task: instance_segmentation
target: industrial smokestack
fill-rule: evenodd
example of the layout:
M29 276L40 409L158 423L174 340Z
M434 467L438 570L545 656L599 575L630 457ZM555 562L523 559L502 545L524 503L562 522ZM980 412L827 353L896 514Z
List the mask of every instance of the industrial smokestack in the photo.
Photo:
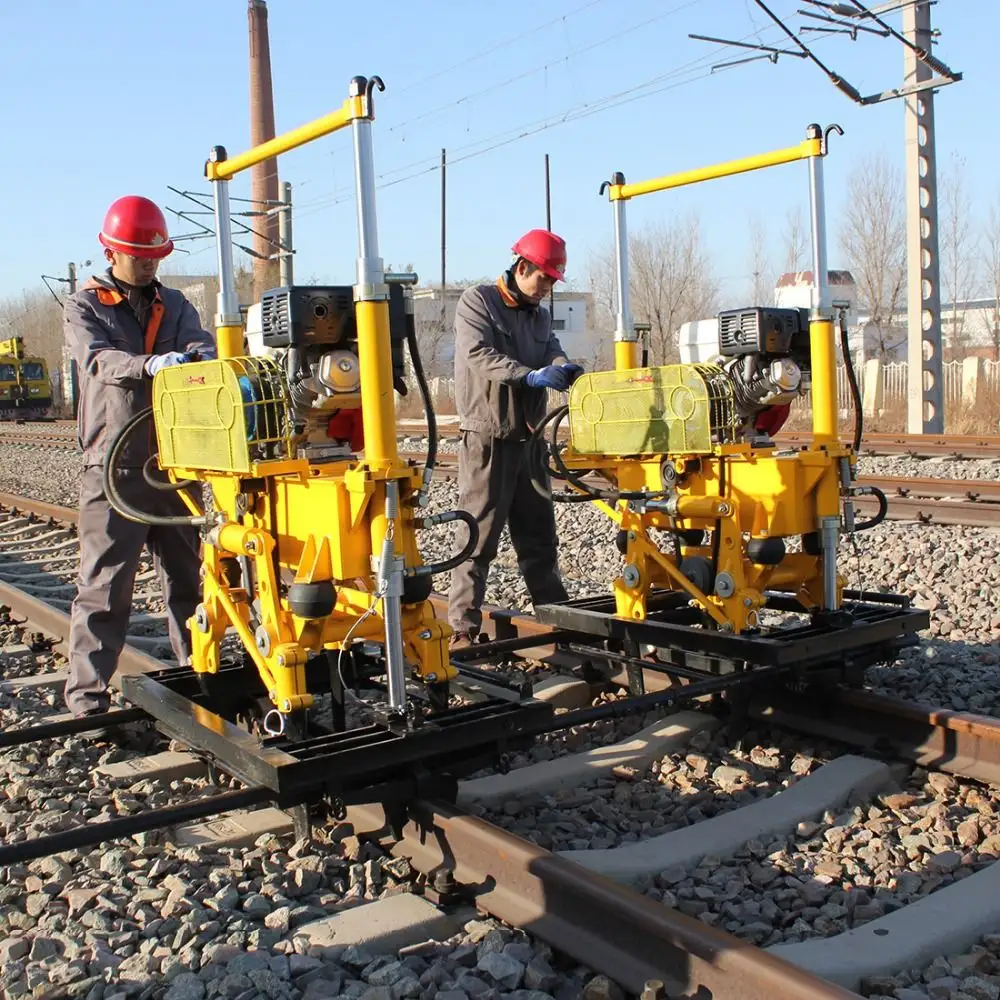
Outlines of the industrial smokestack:
M275 123L268 33L266 0L248 0L250 95L250 145L256 146L275 137ZM264 290L278 286L278 261L265 259L277 252L279 231L277 215L255 217L252 228L260 235L254 237L253 248L260 257L254 259L254 300L258 302ZM266 209L265 202L279 200L279 188L277 158L271 158L251 168L253 208L257 212Z

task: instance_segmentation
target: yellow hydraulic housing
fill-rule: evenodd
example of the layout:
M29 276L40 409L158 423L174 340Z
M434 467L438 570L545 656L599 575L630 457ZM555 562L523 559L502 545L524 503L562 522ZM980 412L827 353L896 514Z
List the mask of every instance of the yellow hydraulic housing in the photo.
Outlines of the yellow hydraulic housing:
M618 322L615 347L615 370L582 375L572 386L568 409L570 441L561 458L569 474L593 470L612 484L617 502L594 501L618 526L624 569L614 583L617 615L644 620L651 588L685 592L719 630L736 633L759 626L767 589L795 594L804 611L839 608L843 583L835 568L842 502L848 507L855 455L839 441L834 333L828 293L821 168L827 141L815 124L801 144L782 150L636 184L627 184L619 173L605 186L615 207L615 229L618 246ZM640 368L637 336L629 318L627 241L623 203L638 195L801 160L808 160L812 203L814 290L809 322L813 438L807 448L783 453L772 442L747 433L729 375L716 364L687 364Z
M203 516L203 599L192 622L194 671L213 674L220 668L220 644L229 627L234 628L264 681L278 718L272 729L283 732L283 718L312 705L304 670L308 654L339 649L356 639L373 638L385 642L390 710L406 714L405 682L411 671L427 685L445 685L456 673L446 654L450 627L437 619L428 598L432 585L416 543L422 472L398 457L390 346L387 289L377 244L371 135L373 85L382 88L380 79L356 77L342 109L231 159L217 146L205 171L214 184L221 278L217 324L218 359L162 369L154 380L154 413L160 465L174 481L189 480L209 485L213 509ZM353 129L358 189L359 262L355 298L360 394L345 402L362 410L364 454L314 463L299 455L285 370L271 358L246 356L233 275L227 181L238 172L318 137L349 126Z

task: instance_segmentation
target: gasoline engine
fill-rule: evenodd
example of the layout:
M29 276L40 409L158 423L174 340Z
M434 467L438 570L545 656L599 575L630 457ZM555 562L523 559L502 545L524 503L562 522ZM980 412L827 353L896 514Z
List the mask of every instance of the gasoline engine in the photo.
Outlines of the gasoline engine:
M532 723L551 716L551 708L517 693L456 707L449 704L449 686L458 674L448 655L449 625L435 617L430 580L467 558L479 538L475 520L463 510L428 515L423 509L434 463L435 420L414 333L411 291L416 275L386 273L378 250L372 150L373 90L382 81L357 77L341 109L233 158L216 146L205 170L214 187L220 278L217 330L218 358L164 368L153 379L153 408L131 422L110 449L104 480L109 498L122 515L146 523L184 523L198 526L202 539L202 597L192 621L192 667L123 680L123 693L178 738L216 753L235 774L282 789L366 787L448 764L450 774L481 765L502 744L525 745ZM248 318L246 345L233 274L228 182L237 172L345 126L353 132L358 200L359 256L354 286L287 286L268 291ZM158 450L156 460L191 510L191 518L154 518L128 506L115 486L115 462L129 436L152 416ZM404 392L404 344L424 402L431 442L426 466L419 468L398 456L395 392ZM469 527L463 550L433 565L422 562L416 532L459 519ZM288 749L275 756L266 744L248 744L231 726L245 722L264 740L277 740ZM332 728L315 717L316 694L331 694ZM242 657L223 657L223 642L236 637ZM362 713L349 727L346 699L354 697ZM196 485L211 499L203 509L196 500Z
M617 541L624 562L610 598L588 598L535 608L540 621L604 637L626 647L654 646L688 670L696 653L718 671L741 671L751 666L812 665L827 660L855 670L894 655L927 618L901 597L847 591L836 564L840 536L875 526L886 514L885 496L854 481L859 429L852 448L839 437L833 314L828 293L823 207L822 160L827 151L826 137L815 124L799 146L631 185L618 173L604 186L615 208L617 319L614 370L582 374L571 387L568 404L550 412L535 432L546 439L551 472L571 488L552 497L567 502L591 501L619 526ZM641 361L639 334L630 319L625 201L639 195L804 159L809 163L813 229L813 303L810 309L754 307L722 311L716 318L685 324L678 336L681 363L650 367ZM807 447L780 450L773 437L796 400L811 395L813 434ZM878 496L880 512L866 523L854 520L854 499L865 492ZM568 448L558 437L568 422ZM846 349L846 328L842 314L842 344Z

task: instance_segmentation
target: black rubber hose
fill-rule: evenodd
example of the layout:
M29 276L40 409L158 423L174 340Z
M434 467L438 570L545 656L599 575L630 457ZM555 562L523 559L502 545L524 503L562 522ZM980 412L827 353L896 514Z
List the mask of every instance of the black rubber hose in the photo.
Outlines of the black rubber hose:
M425 462L423 483L425 488L429 486L436 463L438 440L436 418L419 351L413 314L407 315L406 330L406 340L423 405L428 435L427 457Z
M529 443L529 475L532 486L536 493L548 500L567 503L591 502L591 496L574 492L559 493L551 490L547 485L537 478L538 469L534 460L536 448L540 448L540 460L537 464L553 479L562 479L561 474L549 465L547 459L550 449L544 437L545 428L559 413L563 407L557 407L546 414L533 431Z
M860 389L857 379L850 348L845 311L840 312L840 324L841 346L846 368L846 372L855 410L855 424L853 446L855 454L859 453L863 435L863 422L862 401Z
M888 501L883 491L877 487L870 486L856 488L853 495L874 495L878 499L879 505L879 510L875 516L869 520L855 523L854 528L854 532L867 530L876 526L884 521L888 511Z
M458 553L441 562L406 568L404 576L411 577L431 576L450 571L463 563L471 557L479 541L479 527L477 522L471 514L464 510L453 510L424 519L419 527L427 526L459 520L465 523L469 530L469 538L463 549Z
M103 467L103 486L110 505L123 517L134 522L153 526L188 527L200 527L209 523L209 519L206 515L181 517L152 515L135 509L123 499L118 491L114 474L118 461L127 441L137 427L152 416L154 407L148 407L129 420L113 441Z
M197 484L195 480L182 480L175 482L166 481L155 478L152 473L152 464L157 461L158 456L155 454L149 456L143 466L142 473L144 479L149 486L154 489L166 492L172 492L181 490Z

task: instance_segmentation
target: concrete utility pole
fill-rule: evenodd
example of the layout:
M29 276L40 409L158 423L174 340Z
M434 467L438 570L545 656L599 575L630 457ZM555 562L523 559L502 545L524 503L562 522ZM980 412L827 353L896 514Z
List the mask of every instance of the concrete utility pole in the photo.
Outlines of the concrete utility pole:
M267 6L265 0L248 0L250 115L250 145L256 146L275 137L275 124L269 44ZM277 285L278 267L272 258L278 242L278 219L272 214L256 216L254 244L254 300L259 301L261 293ZM270 158L251 168L253 210L264 212L278 201L278 179L277 158Z
M283 203L278 213L280 247L278 260L279 264L279 285L283 287L291 286L294 282L293 275L292 218L292 185L288 182L284 182L282 186L283 195L282 199Z
M908 383L907 431L912 434L923 433L942 434L944 429L943 382L939 271L939 251L934 111L934 90L926 89L905 97L905 115L907 219ZM919 0L903 8L903 33L910 43L927 52L931 51L931 0ZM932 77L932 68L909 47L904 47L904 87L920 84Z

